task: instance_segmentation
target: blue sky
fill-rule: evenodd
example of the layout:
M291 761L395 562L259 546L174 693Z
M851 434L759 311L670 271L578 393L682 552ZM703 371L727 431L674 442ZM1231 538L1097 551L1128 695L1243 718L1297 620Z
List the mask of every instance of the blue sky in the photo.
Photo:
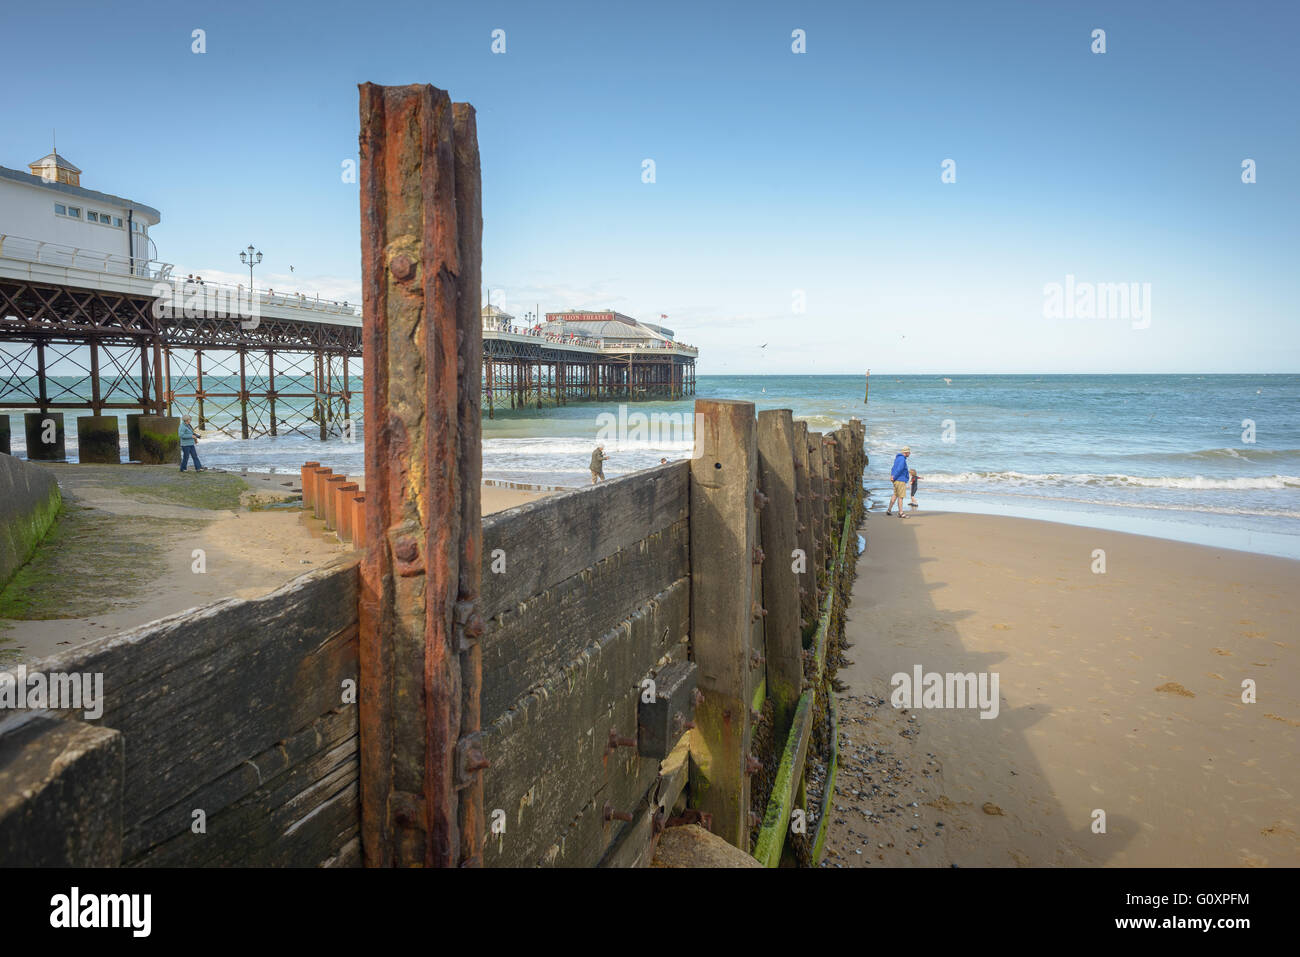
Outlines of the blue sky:
M1297 3L1077 2L995 3L159 3L61 3L57 20L36 5L7 4L0 16L7 58L0 164L17 169L48 151L53 126L61 152L83 169L83 184L159 207L158 257L209 277L241 274L236 253L251 241L266 253L257 284L359 298L358 186L342 182L341 163L357 156L358 82L428 82L477 107L484 182L484 279L511 310L609 307L667 325L702 350L701 373L1227 372L1300 370L1300 243ZM1149 327L1121 319L1044 318L1044 286L1072 274L1078 282L1151 284ZM1258 183L1241 183L1243 159L1256 160ZM191 53L193 29L205 30L207 53ZM506 54L491 53L493 29L505 30ZM791 52L794 29L806 30L807 53ZM1106 53L1090 52L1095 28L1106 30ZM956 183L940 182L943 160L956 161ZM654 159L656 182L642 183L642 160Z

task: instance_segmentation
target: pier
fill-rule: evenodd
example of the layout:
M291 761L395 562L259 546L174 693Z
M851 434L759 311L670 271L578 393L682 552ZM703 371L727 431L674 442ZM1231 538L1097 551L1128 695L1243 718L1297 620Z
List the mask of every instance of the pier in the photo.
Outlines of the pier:
M541 408L544 404L561 405L583 400L625 400L678 399L694 395L696 386L695 362L699 350L684 344L632 346L588 338L568 339L544 332L505 331L497 320L485 318L483 332L483 405L491 418L497 408Z
M53 418L61 428L64 411L86 410L91 417L112 419L119 410L164 417L191 415L197 428L244 439L292 434L351 439L361 391L362 309L351 304L176 278L171 264L0 234L0 414L9 409L35 410L43 422ZM694 395L697 348L660 336L636 342L558 333L549 324L525 330L495 317L483 309L481 394L483 410L538 408L586 400L676 399Z

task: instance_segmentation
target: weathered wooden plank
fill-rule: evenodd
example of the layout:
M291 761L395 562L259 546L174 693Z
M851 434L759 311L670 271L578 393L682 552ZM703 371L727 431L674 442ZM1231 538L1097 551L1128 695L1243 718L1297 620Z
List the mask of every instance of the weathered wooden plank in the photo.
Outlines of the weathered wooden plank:
M487 620L606 558L689 516L689 463L675 462L570 492L560 493L483 519L482 615ZM505 573L493 573L492 562L504 559Z
M19 711L0 716L0 867L62 866L79 868L116 866L120 861L124 767L122 735L112 729L60 718L44 711Z
M764 561L762 566L763 588L767 696L773 700L775 741L783 741L788 733L794 710L800 696L803 676L799 586L801 578L792 568L797 540L796 530L798 509L795 501L794 432L791 410L763 410L758 416L759 480L768 502L759 514Z
M656 666L684 653L683 643L689 626L689 582L683 578L639 608L629 619L595 640L556 676L531 692L481 732L481 748L492 764L485 774L485 808L489 822L497 809L505 811L506 833L487 836L483 861L490 866L592 866L626 825L619 821L604 821L603 810L607 801L616 812L631 812L654 783L659 762L638 756L635 740L640 682ZM610 747L611 730L633 742L629 746Z
M689 525L684 519L621 550L492 619L481 641L483 660L482 713L489 722L535 685L549 677L580 653L595 635L604 634L628 616L646 597L660 592L689 573Z
M356 795L358 760L357 715L355 707L348 706L325 715L286 740L251 758L136 828L125 862L136 866L206 866L215 864L249 866L311 865L338 854L346 842L359 833L359 808ZM204 811L207 831L197 834L192 831L195 809ZM340 804L335 795L351 787L351 796ZM351 819L338 818L344 808L351 808ZM304 796L315 794L318 799L313 805Z
M696 456L690 460L691 476L692 653L699 668L698 685L704 696L696 711L698 754L693 754L692 793L700 809L713 816L714 832L748 852L749 781L746 766L751 736L750 703L752 695L751 636L754 625L753 552L758 539L755 500L757 465L756 428L753 403L715 400L696 400Z
M811 491L810 502L810 523L813 531L815 547L814 562L819 580L825 567L828 551L824 509L825 493L822 454L821 433L809 431L808 436L808 451L809 479Z
M798 546L804 555L803 570L799 576L801 624L804 628L810 627L817 617L816 538L812 514L812 490L809 461L809 443L807 422L797 420L794 424L795 430L794 461L796 479L797 531Z
M105 705L100 724L121 731L126 742L123 826L126 844L134 847L132 831L149 818L341 705L341 681L357 677L356 622L357 575L355 563L305 574L260 599L228 599L84 645L40 662L42 672L103 672Z
M650 866L653 860L657 841L656 826L662 828L686 785L689 773L689 734L684 734L672 751L660 764L658 777L655 786L643 802L633 826L625 831L602 859L599 866L610 868L637 868Z

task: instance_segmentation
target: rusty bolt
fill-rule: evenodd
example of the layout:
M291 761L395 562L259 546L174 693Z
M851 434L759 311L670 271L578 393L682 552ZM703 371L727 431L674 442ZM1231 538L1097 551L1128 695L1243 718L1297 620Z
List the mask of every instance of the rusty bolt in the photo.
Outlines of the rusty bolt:
M752 616L754 620L767 616L768 613L766 609L762 607L755 601L752 606Z
M603 810L604 821L609 822L613 820L618 820L626 822L631 822L634 818L633 814L629 812L616 811L609 802L605 802Z
M490 767L490 761L485 757L480 749L476 748L471 748L467 754L466 771L473 772L486 769Z
M471 615L465 626L465 633L472 638L477 639L481 637L485 629L485 624L480 614L475 610Z
M751 775L761 770L762 766L761 762L753 755L749 753L746 757L745 773Z
M765 657L755 652L751 655L750 664L750 669L755 670L765 663Z
M419 551L417 542L413 539L405 538L400 540L396 543L395 554L398 560L405 562L411 562L418 558Z
M415 265L413 261L405 255L398 255L390 263L390 271L396 280L402 281L406 281L412 278L415 273Z
M762 564L765 559L765 553L762 548L756 545L753 549L752 560L753 564Z
M611 728L608 746L611 751L619 747L633 747L637 746L637 739L633 737L620 736L615 728Z
M754 505L756 509L761 509L765 507L769 500L767 496L759 490L755 488L754 495Z

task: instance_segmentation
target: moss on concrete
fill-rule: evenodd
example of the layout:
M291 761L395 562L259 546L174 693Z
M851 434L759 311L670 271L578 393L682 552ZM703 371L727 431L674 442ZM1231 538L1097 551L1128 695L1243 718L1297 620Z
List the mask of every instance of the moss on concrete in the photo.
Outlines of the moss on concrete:
M28 562L0 593L0 618L31 620L89 617L101 613L131 598L156 580L163 571L163 553L173 533L196 531L209 524L207 519L124 519L106 512L71 503L63 509L56 524Z
M182 474L177 468L151 470L147 475L148 481L140 481L146 475L139 469L129 473L130 483L116 487L125 495L139 501L210 510L238 510L241 506L240 495L250 487L245 481L228 473L196 472L189 470Z
M145 416L138 420L140 448L140 462L147 464L156 464L179 463L181 458L178 430L180 419L176 417L162 416Z
M39 492L39 483L33 483L30 487L32 491L22 493L23 499L17 503L5 502L3 526L0 530L0 588L4 587L12 575L31 557L54 523L62 505L62 496L57 483L51 480L43 494ZM19 494L11 489L9 495Z
M114 415L107 416L81 416L77 418L78 446L78 460L82 463L103 463L118 464L120 460L120 442L118 417Z

